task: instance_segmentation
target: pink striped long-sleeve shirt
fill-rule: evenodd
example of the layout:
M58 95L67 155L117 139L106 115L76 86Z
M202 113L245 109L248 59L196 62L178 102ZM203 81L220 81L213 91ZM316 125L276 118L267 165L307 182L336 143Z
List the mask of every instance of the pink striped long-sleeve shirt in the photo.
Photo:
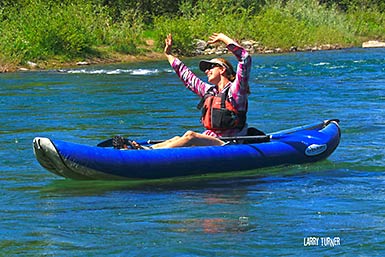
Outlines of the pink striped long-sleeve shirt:
M238 61L235 79L233 82L229 82L230 88L228 92L228 99L238 111L247 111L248 105L249 80L251 67L251 58L247 51L241 46L234 44L227 45L228 50L232 52ZM186 87L201 97L203 97L210 88L214 87L213 94L220 94L214 85L204 82L199 78L180 60L177 57L172 64L173 69L183 82ZM245 134L246 128L241 131L238 129L230 129L219 131L206 130L204 134L218 137L223 136L232 136ZM223 88L227 88L229 85L227 85Z

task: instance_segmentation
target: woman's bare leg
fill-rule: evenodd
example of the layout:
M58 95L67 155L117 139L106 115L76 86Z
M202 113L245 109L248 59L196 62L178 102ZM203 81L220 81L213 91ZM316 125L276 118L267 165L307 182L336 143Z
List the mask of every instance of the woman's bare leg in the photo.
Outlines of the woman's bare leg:
M153 145L152 148L156 149L163 148L189 147L192 146L220 146L224 144L224 142L217 138L211 136L205 135L191 131L187 131L182 137L175 137L171 139L161 143Z
M172 138L157 144L153 145L152 146L153 149L160 148L168 148L167 146L173 142L178 140L179 138L180 140L180 136L176 136Z

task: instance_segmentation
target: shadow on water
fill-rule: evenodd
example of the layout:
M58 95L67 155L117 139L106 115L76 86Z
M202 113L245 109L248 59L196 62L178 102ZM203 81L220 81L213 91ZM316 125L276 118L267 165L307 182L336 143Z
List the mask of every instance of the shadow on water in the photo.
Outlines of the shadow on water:
M43 193L73 196L84 195L82 196L96 195L114 191L168 191L191 190L221 189L228 190L232 188L244 188L263 183L272 183L277 180L287 179L295 175L319 172L336 168L332 162L325 160L315 164L301 165L296 165L281 167L267 168L231 173L222 173L183 177L160 179L134 180L76 180L64 179L54 180L38 190Z

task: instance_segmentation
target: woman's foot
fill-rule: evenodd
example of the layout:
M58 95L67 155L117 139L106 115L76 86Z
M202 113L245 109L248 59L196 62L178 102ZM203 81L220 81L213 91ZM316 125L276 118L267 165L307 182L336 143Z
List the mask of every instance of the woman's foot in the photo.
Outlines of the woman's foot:
M143 146L138 143L135 141L130 141L131 145L133 148L133 149L142 150L150 150L153 148L150 146Z

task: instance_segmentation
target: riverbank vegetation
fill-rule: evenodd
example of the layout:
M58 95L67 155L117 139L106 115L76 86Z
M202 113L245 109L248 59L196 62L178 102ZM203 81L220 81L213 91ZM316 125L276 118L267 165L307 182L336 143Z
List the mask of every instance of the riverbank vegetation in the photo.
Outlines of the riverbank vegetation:
M228 34L239 40L246 39L256 41L261 46L267 48L279 48L287 50L293 47L302 47L326 44L337 44L342 47L359 46L363 41L371 39L385 40L385 4L380 1L368 0L263 0L256 1L244 0L166 0L162 1L150 0L144 1L110 0L66 0L62 1L46 0L2 0L0 4L0 65L2 70L33 62L41 67L45 65L58 65L62 63L71 63L82 60L118 60L127 55L141 56L162 51L165 36L169 33L173 33L175 44L174 50L183 55L194 55L194 39L206 40L211 33L220 31Z

